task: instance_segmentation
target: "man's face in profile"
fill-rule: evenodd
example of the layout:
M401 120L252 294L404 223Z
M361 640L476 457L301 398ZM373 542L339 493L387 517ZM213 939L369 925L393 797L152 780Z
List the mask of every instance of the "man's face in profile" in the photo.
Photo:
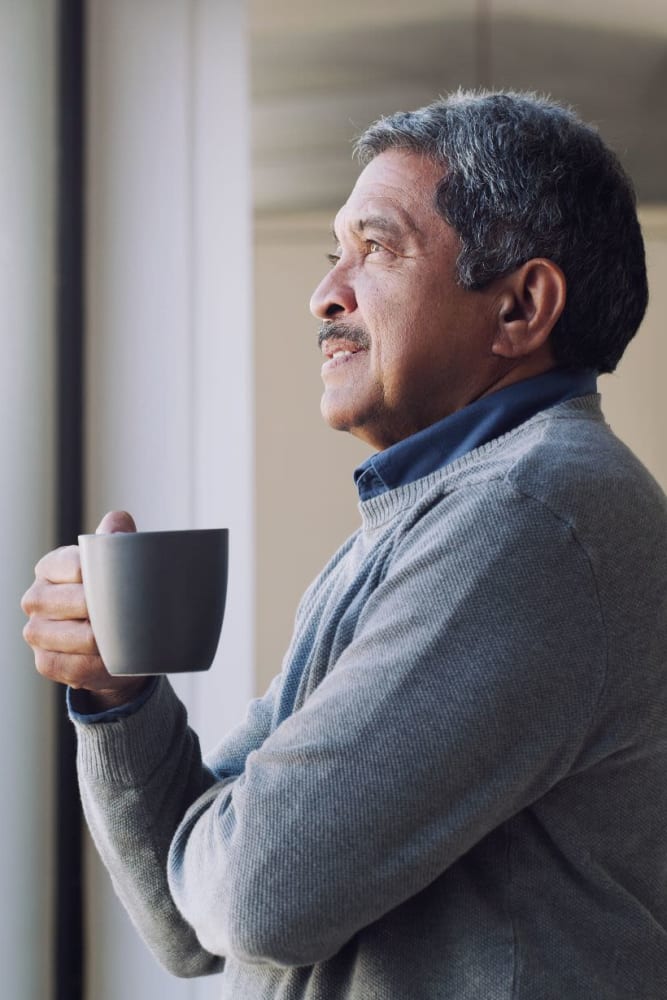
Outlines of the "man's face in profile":
M331 256L332 267L311 297L311 312L322 321L320 341L324 356L322 414L333 428L349 431L380 450L463 407L483 391L485 378L495 362L490 351L494 329L494 290L466 291L456 281L455 265L459 249L458 235L435 209L435 191L444 171L441 165L414 152L390 149L374 158L362 172L346 204L340 209L334 224L335 251Z

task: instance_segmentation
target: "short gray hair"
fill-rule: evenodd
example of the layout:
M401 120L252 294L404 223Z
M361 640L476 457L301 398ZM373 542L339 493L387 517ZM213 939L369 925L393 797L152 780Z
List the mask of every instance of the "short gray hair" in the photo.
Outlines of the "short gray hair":
M634 189L617 156L604 143L594 128L582 122L571 109L531 93L459 91L420 110L383 117L361 133L354 150L363 165L385 150L398 148L418 152L443 164L443 177L434 194L436 208L460 236L461 248L457 263L457 277L463 288L480 289L535 257L550 258L563 270L568 285L566 306L550 337L558 364L612 372L643 318L648 298L644 246L638 219Z

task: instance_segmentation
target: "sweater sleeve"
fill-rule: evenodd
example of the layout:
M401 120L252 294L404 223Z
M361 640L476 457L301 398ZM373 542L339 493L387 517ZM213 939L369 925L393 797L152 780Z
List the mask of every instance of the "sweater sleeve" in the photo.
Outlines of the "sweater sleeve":
M168 877L176 904L209 952L249 961L303 966L330 958L361 929L424 889L485 835L544 794L570 771L580 752L604 680L605 634L590 560L570 527L536 500L519 495L504 484L481 487L473 514L432 507L398 540L383 576L358 617L352 640L305 704L248 754L242 773L221 788L211 787L190 807L171 845Z
M84 812L95 844L112 878L114 888L132 920L157 959L174 975L189 977L218 972L223 968L223 959L203 949L192 927L176 908L166 879L169 846L177 827L191 803L212 788L221 801L241 772L247 752L264 741L270 729L275 683L263 698L251 702L244 721L217 747L215 774L202 761L198 739L188 726L185 708L164 676L152 688L148 698L131 713L110 718L104 715L97 723L72 711L78 739L77 765Z

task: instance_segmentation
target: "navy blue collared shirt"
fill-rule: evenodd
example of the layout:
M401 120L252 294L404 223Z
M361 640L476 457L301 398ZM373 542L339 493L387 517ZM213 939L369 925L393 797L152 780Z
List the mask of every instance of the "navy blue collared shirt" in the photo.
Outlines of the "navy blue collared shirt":
M431 473L478 447L511 430L541 411L569 399L597 392L597 373L591 370L556 368L545 373L516 383L482 398L415 434L368 458L355 470L354 477L360 499L364 501L396 487L405 485Z

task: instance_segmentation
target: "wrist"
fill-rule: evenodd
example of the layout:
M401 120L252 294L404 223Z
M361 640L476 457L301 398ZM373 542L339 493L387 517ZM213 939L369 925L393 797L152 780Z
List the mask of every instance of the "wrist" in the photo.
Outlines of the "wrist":
M146 687L151 678L141 676L117 687L95 691L84 689L78 689L74 694L74 701L76 705L76 710L82 714L95 714L127 705L136 699Z

